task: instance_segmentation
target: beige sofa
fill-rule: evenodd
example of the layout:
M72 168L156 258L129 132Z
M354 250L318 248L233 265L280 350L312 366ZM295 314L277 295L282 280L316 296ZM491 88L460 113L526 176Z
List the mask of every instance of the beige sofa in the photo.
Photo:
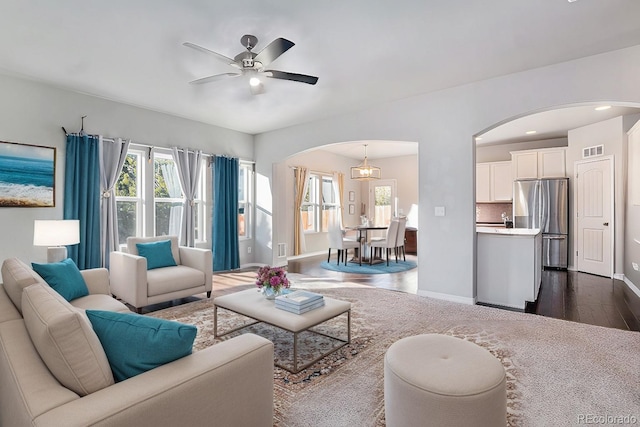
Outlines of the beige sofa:
M39 291L58 304L66 306L73 316L85 316L83 309L130 311L110 295L108 272L104 269L87 270L82 273L91 294L68 303L59 297L33 270L15 257L4 261L2 268L3 283L0 287L0 426L172 426L176 425L271 426L273 421L273 345L270 341L252 334L244 334L123 381L105 387L82 396L63 385L49 369L42 358L50 360L51 354L42 357L34 344L40 338L31 336L22 314L22 305L25 300L25 315L33 319L29 295ZM50 317L57 313L45 313Z
M110 273L111 289L114 295L136 308L140 314L142 307L206 292L209 298L212 288L212 250L179 246L177 236L158 236L156 237L128 237L126 245L126 252L117 251L110 254ZM149 243L170 239L172 254L177 266L158 268L147 270L147 259L138 255L137 243Z

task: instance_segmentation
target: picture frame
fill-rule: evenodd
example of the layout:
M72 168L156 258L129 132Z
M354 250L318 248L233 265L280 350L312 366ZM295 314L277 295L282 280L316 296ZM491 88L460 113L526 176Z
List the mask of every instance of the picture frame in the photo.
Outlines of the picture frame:
M348 198L349 202L355 202L355 191L349 191L348 195L349 199Z
M0 207L55 207L55 186L56 148L14 142L0 141Z
M353 204L349 204L349 213L350 215L354 215L355 213L355 205Z

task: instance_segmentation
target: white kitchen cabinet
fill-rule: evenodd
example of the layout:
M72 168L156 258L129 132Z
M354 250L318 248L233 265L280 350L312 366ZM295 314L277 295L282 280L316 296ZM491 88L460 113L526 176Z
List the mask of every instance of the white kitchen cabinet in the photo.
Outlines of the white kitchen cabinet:
M511 152L512 158L514 177L516 179L523 179L530 178L534 179L538 178L538 153L534 151L535 152Z
M542 266L542 235L539 229L509 229L490 227L477 227L477 302L525 310L526 301L535 302L538 297L541 282Z
M476 166L476 202L491 202L491 171L490 164L486 163L477 163Z
M558 178L566 176L566 148L556 148L533 150L528 150L511 152L512 158L514 179Z
M493 201L511 201L513 197L513 182L512 161L506 161L504 162L497 162L491 163L491 195Z
M476 202L507 202L512 200L512 192L513 178L511 164L510 160L501 162L496 162L480 163L476 164Z

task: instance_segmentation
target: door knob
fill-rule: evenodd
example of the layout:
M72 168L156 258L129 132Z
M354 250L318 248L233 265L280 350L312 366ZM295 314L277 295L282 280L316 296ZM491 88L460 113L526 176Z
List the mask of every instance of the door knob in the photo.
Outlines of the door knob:
M608 222L604 222L603 225L603 226L607 226L610 224Z

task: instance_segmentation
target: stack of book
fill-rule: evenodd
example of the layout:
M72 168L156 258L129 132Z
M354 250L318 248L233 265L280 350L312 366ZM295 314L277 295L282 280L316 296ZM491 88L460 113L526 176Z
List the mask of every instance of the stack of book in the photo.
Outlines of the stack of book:
M320 307L324 306L323 295L303 290L299 290L290 293L278 296L275 299L275 307L287 311L297 314L301 314Z

